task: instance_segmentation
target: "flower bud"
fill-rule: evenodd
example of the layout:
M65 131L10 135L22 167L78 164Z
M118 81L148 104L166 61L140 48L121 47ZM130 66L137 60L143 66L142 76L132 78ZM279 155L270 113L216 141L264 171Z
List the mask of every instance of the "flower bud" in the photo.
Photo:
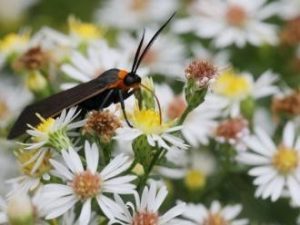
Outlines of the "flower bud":
M7 212L9 220L9 224L14 225L33 225L34 223L34 211L33 206L30 199L27 195L23 193L21 193L14 195L8 202L7 208Z
M40 92L44 90L47 86L47 81L42 74L38 71L33 71L29 73L27 77L26 84L29 90L33 91L34 92Z
M185 72L187 80L187 83L185 89L185 95L186 101L188 104L187 108L185 112L180 120L180 123L182 123L189 112L190 112L197 107L203 102L208 89L209 84L217 77L218 73L218 71L216 67L212 64L207 61L199 60L195 61L194 61L186 68Z

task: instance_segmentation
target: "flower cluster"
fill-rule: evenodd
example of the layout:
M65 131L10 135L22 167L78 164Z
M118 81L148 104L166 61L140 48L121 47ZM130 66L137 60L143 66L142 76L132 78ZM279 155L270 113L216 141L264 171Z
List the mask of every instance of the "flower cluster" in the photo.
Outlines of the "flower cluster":
M83 21L72 15L56 28L38 27L33 23L33 29L24 28L10 33L5 31L26 18L26 9L43 7L42 1L22 0L10 0L18 3L15 12L8 1L4 0L0 4L0 166L1 171L0 200L0 224L25 225L45 224L80 225L202 225L299 224L300 192L300 96L299 92L300 56L300 0L250 0L196 0L190 1L168 0L146 0L102 1L97 7L87 4L91 21ZM114 68L119 70L118 85L108 85L89 96L82 97L82 101L62 99L57 108L44 104L41 110L39 101L55 94L78 86L82 87L91 81L98 81L105 72ZM24 125L26 131L15 140L5 140L21 111L29 104L34 104ZM122 81L131 69L141 78L141 83L129 88ZM178 12L149 46L145 47L154 34L174 11ZM1 13L6 6L8 12Z

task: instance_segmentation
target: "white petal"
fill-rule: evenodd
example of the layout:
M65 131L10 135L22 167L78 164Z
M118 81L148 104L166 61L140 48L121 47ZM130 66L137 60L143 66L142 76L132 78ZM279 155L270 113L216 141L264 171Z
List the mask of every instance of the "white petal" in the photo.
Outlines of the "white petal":
M99 152L96 144L94 143L91 145L90 145L87 140L85 143L85 155L87 163L87 169L89 169L92 173L96 173L99 159Z
M300 205L300 182L296 180L293 176L289 176L287 180L287 185L293 200L294 200L297 205Z
M79 219L79 225L88 225L91 217L91 199L89 199L85 201L81 210L80 216Z
M185 203L181 203L167 211L164 215L159 218L159 224L164 224L168 222L172 219L180 215L184 212L186 208L185 207Z
M295 128L293 123L292 122L288 122L285 126L283 133L283 143L286 147L293 148L295 137Z

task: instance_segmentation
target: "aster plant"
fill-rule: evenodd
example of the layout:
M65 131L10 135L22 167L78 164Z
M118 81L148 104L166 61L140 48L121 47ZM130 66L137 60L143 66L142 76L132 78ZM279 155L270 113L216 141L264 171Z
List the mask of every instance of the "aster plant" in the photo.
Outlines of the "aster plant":
M40 26L48 16L37 12L37 27L23 29L10 33L3 31L14 24L2 26L5 22L0 21L0 167L3 172L0 176L0 224L25 225L249 225L300 224L300 126L299 122L300 108L299 76L300 72L300 1L266 0L199 0L189 1L167 0L124 0L100 1L99 5L78 1L69 5L88 13L90 20L82 20L72 14L54 27ZM66 108L53 117L44 118L36 112L37 125L27 124L27 131L16 140L5 140L21 110L29 104L80 84L90 81L109 69L130 70L143 26L145 42L169 15L176 11L176 15L166 29L160 34L143 59L137 73L141 78L141 85L124 101L125 106L119 103L88 111L77 105ZM25 8L23 0L12 0L25 10L34 3L37 10L44 4L57 4L54 2L31 1ZM10 9L9 1L0 2L0 8ZM24 15L15 22L25 18L26 12L19 12L14 15ZM58 18L48 15L54 20L46 24L53 24ZM35 12L27 16L35 21Z

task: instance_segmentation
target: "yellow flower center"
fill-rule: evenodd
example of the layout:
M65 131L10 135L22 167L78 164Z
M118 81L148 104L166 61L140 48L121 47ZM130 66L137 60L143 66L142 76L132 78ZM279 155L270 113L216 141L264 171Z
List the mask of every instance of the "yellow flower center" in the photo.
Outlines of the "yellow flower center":
M100 38L103 34L103 32L100 28L93 24L89 23L84 23L72 17L69 19L69 26L70 32L83 39L87 40Z
M1 41L0 39L0 52L6 53L4 54L10 53L16 49L17 48L21 46L25 46L27 43L29 39L29 35L27 34L21 35L14 33L9 33L11 34L7 34Z
M32 158L36 155L39 150L26 151L20 150L19 150L16 155L17 159L21 166L21 169L22 173L32 177L40 177L44 174L48 172L52 169L52 167L49 161L50 158L51 160L52 155L50 151L47 151L42 160L35 171L33 171L33 167L35 167L37 162L37 160L32 160Z
M140 212L136 214L133 219L132 225L158 225L158 217L157 213L145 212Z
M42 122L35 128L39 131L45 133L49 133L51 130L55 122L55 119L54 119L50 117L51 118L45 119L47 120L43 119Z
M36 129L42 133L47 134L49 134L51 131L55 123L55 119L51 118L51 117L47 119L42 118L40 115L36 115L40 118L41 122L42 123L39 123L36 127ZM33 137L33 141L38 142L42 141L44 140L42 136L37 136L39 137Z
M94 197L100 192L101 182L100 178L97 174L93 174L88 170L87 170L76 175L70 185L72 187L78 198L84 200L89 198Z
M214 213L216 214L209 214L207 219L205 219L203 225L226 225L230 224L218 213Z
M295 149L284 147L286 146L280 146L277 151L275 155L273 157L272 162L275 168L280 172L284 174L290 173L291 172L295 169L296 169L299 164L299 157L298 153Z
M193 169L193 170L188 171L185 178L185 182L184 180L186 187L187 187L191 190L197 190L203 187L206 183L206 179L205 175L201 171Z
M159 113L153 110L148 109L144 110L135 109L133 114L132 117L133 126L139 129L144 133L147 134L160 134L170 127L171 124L164 123L160 123L160 117Z
M252 89L252 85L251 81L247 79L247 77L240 75L237 74L232 71L226 71L219 76L213 86L213 88L216 93L232 99L242 99L249 95Z

